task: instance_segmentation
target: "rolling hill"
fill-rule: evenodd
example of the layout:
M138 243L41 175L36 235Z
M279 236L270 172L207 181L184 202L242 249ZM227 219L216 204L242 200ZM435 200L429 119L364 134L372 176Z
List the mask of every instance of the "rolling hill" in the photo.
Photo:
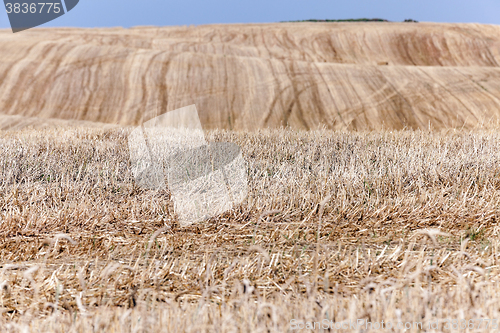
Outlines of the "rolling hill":
M94 29L68 28L34 29L15 34L7 30L0 30L0 128L20 128L27 125L56 124L137 125L157 115L191 104L196 103L204 129L252 130L288 126L295 129L311 129L320 128L359 130L475 127L500 120L500 25L368 22L330 23L306 22L302 23L246 24L169 27L104 28Z

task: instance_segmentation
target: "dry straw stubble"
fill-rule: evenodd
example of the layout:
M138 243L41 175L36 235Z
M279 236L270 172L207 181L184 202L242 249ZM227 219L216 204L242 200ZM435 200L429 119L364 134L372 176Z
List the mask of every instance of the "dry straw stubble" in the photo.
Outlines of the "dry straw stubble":
M309 321L359 319L426 323L437 318L494 318L499 315L498 284L498 240L500 135L495 131L426 133L409 131L370 133L275 130L247 133L208 131L206 140L233 142L240 146L248 163L249 195L239 207L208 221L183 229L177 222L168 191L141 190L133 183L127 146L128 129L78 129L30 130L0 133L0 217L2 225L0 249L1 331L93 332L236 331L240 330L282 332L290 329L290 319Z

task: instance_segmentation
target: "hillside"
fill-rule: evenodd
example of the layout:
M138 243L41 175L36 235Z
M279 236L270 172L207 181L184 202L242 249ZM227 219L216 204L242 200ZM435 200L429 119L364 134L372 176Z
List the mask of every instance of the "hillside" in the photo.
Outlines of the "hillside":
M314 129L322 126L333 129L365 130L415 128L474 127L500 119L500 25L364 22L360 23L298 23L211 25L192 27L152 27L92 29L34 29L14 35L7 29L0 32L0 128L38 124L32 117L42 118L41 123L58 124L91 122L124 125L136 125L157 115L187 105L196 104L204 127L243 130L287 126L297 129Z

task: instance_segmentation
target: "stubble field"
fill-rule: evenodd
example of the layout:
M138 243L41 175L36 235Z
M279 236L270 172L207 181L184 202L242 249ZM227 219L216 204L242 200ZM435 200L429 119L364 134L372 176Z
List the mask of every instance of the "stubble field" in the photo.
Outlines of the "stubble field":
M377 330L376 323L412 323L412 333L439 319L440 329L446 331L441 322L447 318L469 331L485 331L485 322L478 328L479 320L500 318L499 271L500 136L496 130L429 132L420 131L358 132L270 130L254 132L209 131L206 138L211 141L230 141L239 145L248 164L249 195L239 207L208 221L183 228L177 222L168 191L143 191L133 182L127 142L128 129L101 129L67 128L0 132L0 327L2 332L285 332L314 321L318 332L328 323L357 322L356 331Z

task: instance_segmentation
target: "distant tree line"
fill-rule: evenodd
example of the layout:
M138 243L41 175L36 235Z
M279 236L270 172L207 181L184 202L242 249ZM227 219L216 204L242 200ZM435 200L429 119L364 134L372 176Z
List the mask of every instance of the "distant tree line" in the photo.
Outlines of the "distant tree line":
M284 23L289 22L392 22L390 21L385 19L375 18L371 19L365 18L361 18L359 19L336 19L338 20L330 19L325 19L321 20L317 19L300 20L284 21L280 21ZM417 23L418 21L411 19L405 19L404 22L412 22Z

